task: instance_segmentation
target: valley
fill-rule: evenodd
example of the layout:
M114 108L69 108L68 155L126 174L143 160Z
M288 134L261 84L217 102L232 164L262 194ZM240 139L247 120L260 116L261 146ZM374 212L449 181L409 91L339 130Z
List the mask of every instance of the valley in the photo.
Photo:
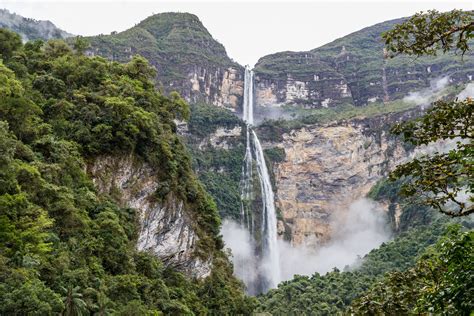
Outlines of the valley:
M408 142L413 133L395 134L392 126L429 115L435 100L474 98L474 52L468 49L461 58L451 51L433 56L388 58L390 53L380 35L408 19L397 19L370 26L305 52L284 51L261 57L252 69L231 59L196 15L188 13L158 13L122 32L83 37L73 36L48 21L36 21L2 10L0 14L0 37L12 44L3 48L0 66L0 147L2 155L0 202L0 290L1 314L10 315L23 303L18 297L33 293L42 314L62 314L76 290L86 306L82 315L99 312L98 301L107 297L112 314L129 315L135 310L144 315L229 315L254 313L328 315L345 313L370 314L365 308L381 296L378 285L397 288L397 275L413 289L423 282L405 275L428 275L420 257L444 272L443 258L455 256L446 245L446 239L465 250L464 260L471 258L473 217L450 218L423 202L422 195L407 196L402 192L410 177L389 180L397 166L421 159L425 153L449 151L461 145L454 136L446 141ZM469 292L473 266L461 261L465 291ZM458 178L464 189L473 183L469 176ZM469 160L471 140L460 146ZM414 304L408 297L400 311L401 315ZM468 188L463 206L472 207ZM472 116L472 107L463 114L467 122Z

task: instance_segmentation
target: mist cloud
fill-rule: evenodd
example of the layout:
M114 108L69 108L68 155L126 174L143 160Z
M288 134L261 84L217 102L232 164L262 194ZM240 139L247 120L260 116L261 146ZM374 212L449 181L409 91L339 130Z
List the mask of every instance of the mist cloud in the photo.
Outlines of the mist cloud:
M338 213L333 216L331 226L333 233L331 242L317 249L304 246L293 246L284 240L279 240L280 261L282 281L291 279L295 274L304 275L310 275L316 272L323 274L330 271L335 267L339 269L359 263L358 259L379 246L390 238L390 230L387 224L386 214L380 205L373 201L364 198L356 201L350 205L349 209ZM225 221L222 232L226 245L231 248L236 275L247 284L258 276L247 269L257 264L250 242L251 238L248 232L235 222Z
M435 99L436 95L444 89L448 85L450 81L449 76L445 76L440 78L435 79L430 82L430 87L428 87L419 91L414 92L410 92L407 96L403 98L403 101L408 102L414 103L417 105L427 105L431 103Z
M224 220L222 228L222 232L226 246L230 248L232 252L232 261L234 265L234 274L247 285L251 284L258 278L256 266L257 264L257 259L253 253L252 238L248 230L247 230L240 225L232 221Z

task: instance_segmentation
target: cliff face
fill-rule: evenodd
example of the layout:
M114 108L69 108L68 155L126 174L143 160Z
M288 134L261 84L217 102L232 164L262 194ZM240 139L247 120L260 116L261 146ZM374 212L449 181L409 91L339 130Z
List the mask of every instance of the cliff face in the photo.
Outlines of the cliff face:
M358 106L362 106L372 102L399 99L414 91L430 86L430 81L449 74L451 83L466 83L474 79L474 52L470 52L463 58L450 54L419 58L398 56L392 59L384 59L383 41L379 35L403 20L399 19L378 24L350 34L333 42L307 52L283 52L262 57L255 66L257 104L264 106L279 106L285 104L296 104L308 107L321 107L336 106L342 103L351 103Z
M332 237L331 222L338 216L343 216L352 202L365 196L378 181L388 175L395 165L411 155L401 142L388 133L388 128L397 121L405 120L420 114L415 110L367 118L361 118L321 125L315 124L292 130L283 134L279 141L263 141L268 164L273 174L273 187L275 194L275 201L279 216L278 230L281 238L287 238L294 244L305 244L311 247L328 242ZM241 137L241 127L227 128L220 127L199 142L199 154L195 154L200 175L212 174L217 176L206 176L201 179L220 206L223 216L239 219L239 184L246 139ZM235 208L226 208L226 203L233 204ZM395 220L401 214L395 214Z
M352 94L343 75L335 70L330 64L322 60L316 55L310 52L304 52L300 53L292 52L284 52L267 56L259 60L255 70L256 93L256 103L260 106L278 106L286 104L299 104L308 107L326 107L352 101Z
M184 13L163 13L149 17L132 28L120 33L90 37L91 47L87 53L91 55L100 55L110 59L123 62L129 60L134 54L139 54L145 57L157 70L157 85L166 92L177 91L188 101L193 103L202 102L228 108L236 112L242 103L243 91L243 67L231 60L227 55L224 46L216 41L195 15Z
M389 129L393 124L419 116L421 110L413 109L408 111L322 124L313 124L285 132L280 136L264 142L268 158L273 161L272 166L274 177L275 202L280 214L278 227L280 235L294 244L302 244L312 247L328 242L334 234L331 230L332 222L345 215L351 205L355 200L365 197L378 181L388 176L389 172L399 163L404 161L413 155L413 150L389 133ZM395 230L397 225L396 221L400 214L389 213L388 203L385 207ZM271 158L276 149L282 152L277 159ZM260 133L264 137L268 131L261 129Z
M309 126L283 135L283 141L277 145L285 150L285 158L283 162L274 165L276 193L276 205L280 209L284 225L280 225L286 236L291 236L291 242L295 244L303 244L314 246L328 241L331 235L330 224L333 216L337 216L345 211L354 200L364 197L375 183L383 177L402 159L406 158L408 154L401 143L389 137L382 127L393 118L381 117L377 118L323 126Z
M211 260L205 261L195 256L196 245L199 239L193 227L193 222L183 207L184 203L172 195L168 196L165 201L156 201L154 194L160 182L152 169L144 163L136 161L132 156L118 157L100 157L88 166L88 173L92 176L95 186L100 193L111 197L123 206L136 209L139 215L139 223L140 227L137 246L138 250L150 251L158 257L166 264L186 273L191 276L201 278L209 275L211 268Z

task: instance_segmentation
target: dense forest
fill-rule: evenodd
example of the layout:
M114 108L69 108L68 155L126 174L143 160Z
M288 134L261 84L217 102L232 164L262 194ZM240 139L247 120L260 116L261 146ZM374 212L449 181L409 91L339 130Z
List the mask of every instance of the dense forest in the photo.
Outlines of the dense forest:
M168 33L168 19L176 19L173 13L160 22L149 18L130 31L96 38L23 42L18 34L0 27L0 315L259 315L346 315L472 315L474 308L474 242L472 196L461 201L462 193L473 194L472 161L473 99L452 100L465 86L447 87L445 96L416 120L382 130L405 142L408 149L438 140L461 139L449 152L423 157L398 166L389 179L380 179L367 196L386 205L393 230L392 239L358 260L355 265L326 273L295 277L256 297L245 295L245 285L233 275L233 267L220 230L222 218L238 219L241 211L240 181L244 156L244 122L229 110L204 103L188 104L176 91L165 95L158 90L160 75L144 56L129 55L127 40L134 39L143 44L135 35ZM130 156L138 163L145 164L155 171L159 182L151 197L157 203L179 201L190 218L198 240L191 256L210 262L210 273L202 278L190 275L150 252L137 249L140 227L139 211L120 202L120 192L106 194L99 190L89 169L99 158ZM433 52L425 41L432 28L423 15L416 16L384 35L389 52L421 56L455 48L467 53L473 31L472 13L453 12L435 28L445 37ZM280 142L286 132L309 125L416 110L415 106L395 100L356 107L343 104L336 108L293 109L288 113L293 119L266 120L257 128L262 140ZM205 142L219 128L238 129L229 148L211 146ZM199 44L210 37L196 17L187 15L184 22ZM114 56L116 47L121 47L119 62L85 53L91 47L88 42L105 47L105 53ZM285 158L284 148L268 146L264 151L270 168ZM165 47L166 57L184 53L181 43L171 41L174 45ZM467 25L456 41L450 36L456 21ZM192 65L193 60L176 58L174 66ZM411 22L424 42L409 36ZM211 61L207 51L192 51L195 55ZM218 55L226 53L220 44L209 49ZM178 122L186 122L186 131L180 132ZM164 73L164 79L174 78L175 72ZM436 11L430 11L432 20L439 18ZM223 66L230 61L217 59ZM182 34L170 33L182 40ZM259 66L271 65L271 60Z
M252 308L252 300L244 296L241 283L233 277L231 265L221 250L223 245L219 235L219 217L214 204L192 173L189 154L176 134L175 118L185 119L189 118L189 107L177 94L165 97L156 91L151 80L155 73L144 58L136 57L127 64L113 63L99 57L90 58L83 55L83 43L79 38L72 48L60 40L27 42L24 46L18 35L6 30L0 30L0 51L3 60L0 64L0 158L0 314L74 315L115 313L123 315L208 313L221 314L246 313ZM110 154L118 155L131 153L159 169L161 178L167 185L156 192L156 199L165 199L172 193L185 201L196 220L201 242L195 256L213 254L213 271L205 280L192 280L173 269L165 266L153 255L136 250L137 216L135 210L121 207L110 197L99 195L84 167L97 156Z

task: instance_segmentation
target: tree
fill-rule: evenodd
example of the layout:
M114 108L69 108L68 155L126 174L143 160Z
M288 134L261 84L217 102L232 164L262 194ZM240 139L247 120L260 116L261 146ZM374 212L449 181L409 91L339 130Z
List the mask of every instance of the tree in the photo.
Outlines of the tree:
M2 28L0 28L0 58L4 60L4 61L8 61L12 56L15 51L19 49L22 45L21 37L17 34L6 29Z
M96 303L94 307L95 307L97 311L93 315L99 316L103 316L112 314L116 311L111 307L113 307L113 303L103 292L99 292L97 296L97 305Z
M73 47L77 54L82 55L83 55L86 50L90 47L90 44L88 40L81 36L77 36L74 42Z
M459 226L450 226L445 237L441 239L419 259L414 267L406 271L400 272L392 272L386 275L383 280L374 284L368 292L353 302L350 312L356 315L407 315L411 314L426 315L432 314L439 315L470 315L474 307L472 283L473 285L474 279L472 272L472 263L474 259L474 231L462 232Z
M461 10L454 10L445 13L441 13L435 10L428 10L430 11L417 13L405 22L395 26L392 30L385 32L382 36L385 41L387 50L393 53L392 57L398 54L404 54L420 56L423 55L436 55L440 49L444 52L450 51L454 48L461 51L462 54L469 50L468 42L474 35L474 11L465 12Z
M67 288L61 288L65 294L63 298L64 308L62 315L67 316L80 316L89 314L87 307L87 305L83 299L83 295L79 291L80 288L78 286L74 287L70 286Z
M422 195L426 203L436 208L442 213L452 216L464 216L474 212L474 149L471 143L473 136L474 125L473 118L474 101L469 98L465 100L440 100L434 103L424 116L412 121L395 125L391 131L398 135L403 135L405 140L416 145L425 145L435 141L446 140L456 141L456 147L448 152L422 156L399 166L391 174L391 179L396 180L404 177L409 179L403 187L401 192L408 196ZM464 53L469 50L469 39L473 37L474 24L473 19L474 13L455 10L445 13L441 13L434 10L425 13L421 12L382 35L388 50L397 54L403 53L416 56L427 55L434 55L441 49L444 53L454 48Z

